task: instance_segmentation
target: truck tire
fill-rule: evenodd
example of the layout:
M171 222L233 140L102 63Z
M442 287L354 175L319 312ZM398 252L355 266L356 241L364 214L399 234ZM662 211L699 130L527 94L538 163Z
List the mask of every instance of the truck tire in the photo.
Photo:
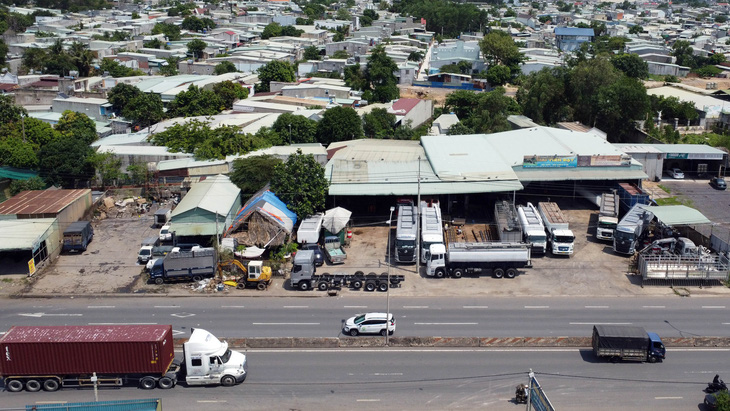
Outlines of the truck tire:
M435 276L438 278L443 278L445 275L445 270L441 268L435 271Z
M310 289L310 285L308 281L301 281L298 285L299 289L302 291L306 291Z
M198 282L202 281L203 277L200 275L196 275L192 277L192 278L194 282Z
M366 291L371 292L375 290L376 288L376 286L375 282L371 281L367 281L364 287Z
M378 284L378 290L382 292L384 292L388 290L388 283L386 282L380 282L382 283Z
M263 291L267 289L267 284L264 282L260 282L257 284L257 288L259 291Z
M241 290L246 288L246 286L245 282L237 282L236 286L236 290L237 289Z
M649 356L648 357L648 362L651 363L656 363L657 361L657 357L651 355Z
M25 385L26 391L31 392L35 392L40 391L42 387L41 383L37 380L33 379L30 379L26 381Z
M20 380L14 379L12 380L8 380L5 385L7 390L11 392L21 392L24 386L23 382Z
M329 287L328 283L324 281L320 281L317 286L320 291L327 291L327 290Z
M48 379L43 382L43 390L45 391L52 392L57 391L60 387L59 381L54 378L50 378L52 379Z
M361 280L357 279L355 280L353 280L351 284L353 289L359 289L361 288L363 284Z
M160 389L169 389L175 386L173 379L169 377L163 377L158 380L157 385Z
M513 268L508 268L506 271L506 277L511 279L515 277L517 273L517 269Z
M360 276L361 277L365 275L363 271L357 271L353 274L356 276Z
M505 272L503 268L499 267L500 268L494 268L493 271L493 276L496 278L503 278Z
M453 270L452 275L455 278L462 278L463 274L463 270L459 268Z
M149 389L154 389L156 385L156 382L154 378L150 376L146 376L141 379L139 383L139 387L142 389L151 390Z
M160 277L156 278L155 277L154 283L158 285L162 285L164 283L164 279Z
M228 387L235 385L236 381L234 377L229 375L226 375L221 378L221 385Z

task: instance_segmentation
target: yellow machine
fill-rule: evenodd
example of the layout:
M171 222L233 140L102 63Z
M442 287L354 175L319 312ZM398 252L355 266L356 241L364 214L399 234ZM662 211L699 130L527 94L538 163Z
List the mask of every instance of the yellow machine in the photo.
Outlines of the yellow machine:
M225 269L232 270L235 265L244 275L236 280L236 284L235 285L237 289L252 288L256 288L259 290L266 290L272 281L272 272L270 267L264 266L262 261L250 261L247 268L242 262L236 260L230 260L232 261L220 262L218 266L219 272Z

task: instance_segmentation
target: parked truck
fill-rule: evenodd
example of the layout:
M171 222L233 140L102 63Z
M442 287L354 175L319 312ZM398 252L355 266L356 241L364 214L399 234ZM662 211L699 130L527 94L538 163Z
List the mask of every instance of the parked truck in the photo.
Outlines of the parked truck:
M324 245L323 250L328 261L332 264L344 264L347 257L346 253L342 245L338 236L326 236L324 239Z
M520 205L517 208L518 213L523 235L523 242L531 244L531 252L534 254L546 254L547 242L546 230L541 218L536 207L532 203L528 202L525 206Z
M617 189L620 200L620 208L622 212L627 212L635 206L636 204L647 205L651 203L650 196L647 192L637 185L632 183L618 183Z
M400 204L398 208L397 223L395 243L395 262L400 263L415 263L417 259L417 253L416 249L418 232L417 217L417 208L411 204Z
M303 244L307 243L310 244L316 244L319 240L324 218L323 214L319 213L306 218L307 219L302 220L298 229L296 238L298 243Z
M600 209L598 219L598 224L596 230L596 238L601 240L613 241L614 232L618 224L619 211L620 207L619 202L620 200L616 192L605 192L601 194L600 205L599 204Z
M444 234L442 216L440 206L438 202L430 202L422 201L420 207L421 207L420 214L421 220L420 231L421 239L420 243L421 247L421 261L427 261L431 244L444 244Z
M443 244L432 244L430 252L430 257L427 263L426 275L442 278L448 276L460 278L465 274L472 274L490 270L495 278L501 278L505 276L512 279L517 275L520 268L531 267L531 248L529 244L523 243L489 242L482 242L478 243L449 243L448 248Z
M647 232L650 224L654 216L652 212L646 210L642 204L635 204L629 211L620 221L615 229L613 241L613 248L614 252L622 254L633 255L637 249L641 240L643 239Z
M196 281L200 281L204 278L213 277L216 273L217 269L216 254L214 249L206 248L183 252L170 252L163 258L157 259L152 266L150 274L150 280L159 285L169 281L189 280Z
M169 389L175 386L179 379L185 379L187 385L220 385L229 386L241 382L246 378L247 362L245 354L229 350L227 343L221 342L206 330L194 329L189 340L183 344L183 368L175 359L172 325L83 325L79 326L14 326L0 338L0 371L6 390L11 392L28 391L55 391L62 387L89 387L94 385L115 387L133 384L143 389L161 388Z
M367 291L373 291L375 290L386 291L390 288L399 286L406 278L402 275L390 275L387 273L378 274L372 273L366 275L362 272L357 272L354 274L328 274L330 273L317 274L314 259L314 252L311 250L300 250L294 257L290 278L290 287L304 291L316 288L321 291L336 289L343 287L355 289L356 290L362 288Z
M162 208L157 210L154 214L154 223L155 227L160 228L168 223L171 215L171 208Z
M550 251L555 255L565 255L569 256L573 254L575 237L573 233L570 229L568 220L555 202L538 202L538 209L542 220L545 225Z
M697 246L688 238L681 237L677 238L669 238L655 241L639 252L637 263L638 274L642 275L642 281L649 280L704 280L727 281L730 276L730 262L726 254L717 254L702 246Z
M621 360L647 361L653 363L661 359L665 359L666 351L664 344L658 335L654 333L647 333L642 327L618 325L595 325L593 329L592 343L593 351L596 357L609 359L614 362Z
M517 243L522 242L523 238L522 231L517 211L513 204L507 201L496 201L494 209L494 216L498 230L499 240L503 242Z
M88 245L92 240L94 235L94 231L90 221L76 221L78 222L71 223L67 229L63 231L63 241L62 250L63 252L76 251L86 251Z

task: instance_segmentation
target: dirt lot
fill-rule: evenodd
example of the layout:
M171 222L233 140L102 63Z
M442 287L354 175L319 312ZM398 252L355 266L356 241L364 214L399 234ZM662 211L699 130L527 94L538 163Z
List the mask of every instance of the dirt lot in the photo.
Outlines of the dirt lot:
M638 278L627 274L628 258L613 254L610 244L597 242L591 231L597 219L597 211L576 208L565 210L577 239L574 255L570 258L543 256L533 258L533 268L524 269L515 279L493 279L489 274L459 279L438 279L426 277L417 271L415 265L393 266L390 274L405 274L406 282L392 292L406 296L451 295L463 297L491 295L498 296L618 296L673 295L674 291L669 286L649 286L642 288ZM303 295L302 291L288 290L283 277L278 277L268 291L226 289L222 292L193 290L194 284L184 283L159 286L145 283L142 266L136 264L136 255L141 240L158 232L151 225L151 217L126 219L108 219L96 223L94 240L87 251L81 254L62 255L46 269L30 280L22 277L0 282L0 294L69 295L149 293L171 295L198 295L202 292L255 296L270 296ZM347 248L348 258L346 264L337 266L326 265L318 269L319 273L353 273L357 271L368 273L387 273L388 269L386 252L388 227L384 225L372 227L356 227L351 245ZM703 287L689 287L691 295L729 295L730 289L722 286ZM309 296L326 296L324 292L310 291ZM364 291L343 290L340 294L359 293Z

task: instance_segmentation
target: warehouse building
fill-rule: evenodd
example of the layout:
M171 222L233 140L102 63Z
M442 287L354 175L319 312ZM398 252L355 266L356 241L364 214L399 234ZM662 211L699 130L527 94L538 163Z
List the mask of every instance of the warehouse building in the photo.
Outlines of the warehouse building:
M673 168L679 168L684 171L685 175L690 178L702 175L716 175L722 168L727 166L727 153L719 149L701 144L614 144L617 148L642 164L643 170L652 181L659 181L666 172Z

